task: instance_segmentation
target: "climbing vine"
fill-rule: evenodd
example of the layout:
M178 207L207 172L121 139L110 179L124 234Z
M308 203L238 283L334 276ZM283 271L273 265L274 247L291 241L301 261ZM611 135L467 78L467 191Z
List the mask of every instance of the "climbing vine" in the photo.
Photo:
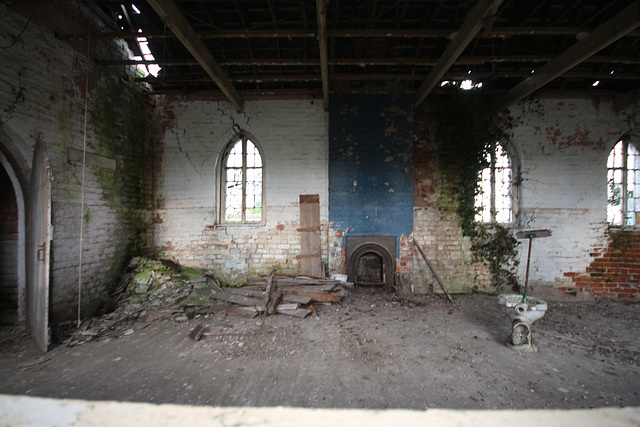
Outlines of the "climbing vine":
M462 91L452 86L446 93L430 97L426 102L421 113L429 123L429 136L434 142L438 160L439 180L438 184L440 208L455 211L460 217L463 236L468 236L471 240L474 259L487 265L492 275L492 285L497 288L507 286L518 289L516 270L518 265L517 250L519 243L508 228L496 223L488 224L478 223L475 218L478 211L475 205L475 199L479 191L477 184L482 170L488 166L487 155L494 142L499 141L505 144L508 140L507 130L512 126L510 117L497 115L487 97L475 91Z
M472 240L472 249L476 261L481 261L488 267L491 273L491 283L494 288L508 287L517 292L520 288L516 274L516 270L519 264L517 249L520 243L507 228L497 223L490 224L477 224L476 233Z

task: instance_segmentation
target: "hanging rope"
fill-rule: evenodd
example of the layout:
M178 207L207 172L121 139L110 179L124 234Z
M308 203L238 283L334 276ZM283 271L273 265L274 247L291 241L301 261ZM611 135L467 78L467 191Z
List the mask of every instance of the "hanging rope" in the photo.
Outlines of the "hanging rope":
M80 327L81 323L82 282L82 265L84 225L84 207L85 185L86 156L87 136L88 110L89 75L89 63L87 67L85 86L84 113L83 136L82 172L81 189L80 229L79 256L78 281L78 295L77 318L77 327ZM89 57L91 38L91 28L89 28L89 32L87 46L87 57Z

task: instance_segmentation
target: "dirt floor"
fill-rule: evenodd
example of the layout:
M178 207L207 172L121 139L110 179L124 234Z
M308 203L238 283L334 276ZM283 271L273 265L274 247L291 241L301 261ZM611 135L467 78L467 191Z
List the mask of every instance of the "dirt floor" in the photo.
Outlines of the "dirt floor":
M230 406L276 406L352 408L400 408L415 409L438 408L580 408L640 405L640 305L570 301L551 301L546 316L534 324L533 332L539 343L539 353L520 353L504 345L511 329L508 318L498 310L497 297L484 295L454 296L454 305L438 295L414 297L409 302L381 289L355 289L339 304L320 306L316 316L298 319L280 315L248 319L215 313L183 322L161 321L134 325L124 336L72 346L58 343L43 357L26 333L14 327L0 327L0 393L65 398ZM201 321L208 326L207 335L197 342L189 338L190 330Z

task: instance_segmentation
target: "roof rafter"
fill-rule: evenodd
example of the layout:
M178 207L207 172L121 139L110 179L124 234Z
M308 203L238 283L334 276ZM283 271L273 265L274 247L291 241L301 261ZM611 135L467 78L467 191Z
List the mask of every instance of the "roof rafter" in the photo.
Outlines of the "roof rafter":
M218 86L240 113L243 109L243 99L226 75L180 10L172 0L147 0L150 5L200 64L206 72Z
M317 10L318 31L320 62L322 83L324 106L324 110L327 111L329 107L329 74L328 61L327 38L326 9L326 0L316 0Z
M453 40L447 47L435 66L421 85L417 91L415 103L416 106L420 105L462 53L464 50L484 26L484 21L487 16L494 14L497 9L503 0L480 0L465 19L465 21Z
M500 109L506 108L537 90L596 53L640 26L640 1L636 1L597 28L584 39L578 42L557 56L534 74L511 89L499 102Z

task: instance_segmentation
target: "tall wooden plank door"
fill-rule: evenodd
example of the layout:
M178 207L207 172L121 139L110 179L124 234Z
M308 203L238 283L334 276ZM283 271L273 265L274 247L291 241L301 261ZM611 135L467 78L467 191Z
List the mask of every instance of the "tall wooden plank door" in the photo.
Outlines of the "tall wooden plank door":
M49 280L51 229L51 171L48 164L44 143L38 139L34 153L32 165L29 198L27 237L27 293L27 327L42 351L47 352L50 342L49 313Z
M319 195L300 195L300 220L301 244L300 265L301 275L318 277L322 277L321 254L320 220L319 215Z

